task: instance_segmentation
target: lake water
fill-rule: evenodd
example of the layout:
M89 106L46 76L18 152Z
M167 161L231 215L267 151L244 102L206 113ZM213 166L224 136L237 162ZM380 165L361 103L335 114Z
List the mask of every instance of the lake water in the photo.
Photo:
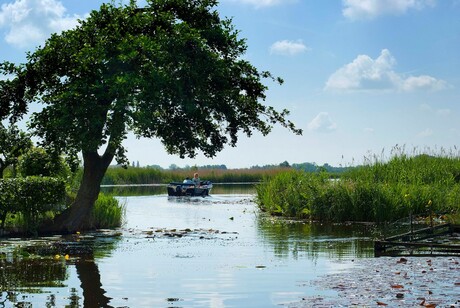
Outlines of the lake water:
M371 231L364 226L327 226L298 222L273 219L260 213L253 201L253 188L232 186L227 190L216 187L211 197L202 198L173 198L153 193L150 186L133 196L119 188L118 194L126 209L126 220L124 226L118 230L76 235L69 238L45 238L26 241L17 239L3 240L1 244L1 260L0 281L2 289L0 307L261 307L294 306L304 298L313 296L336 297L336 292L318 287L312 282L320 277L345 271L353 265L353 260L373 257Z

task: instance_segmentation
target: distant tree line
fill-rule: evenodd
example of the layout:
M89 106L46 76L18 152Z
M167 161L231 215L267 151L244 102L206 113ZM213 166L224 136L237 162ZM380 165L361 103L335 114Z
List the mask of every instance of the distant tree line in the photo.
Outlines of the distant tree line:
M257 170L263 170L285 168L290 168L307 172L319 172L323 171L336 174L344 172L354 167L338 167L332 166L327 163L320 165L313 163L308 162L300 163L296 163L290 164L286 161L278 164L268 164L261 166L257 165L242 169ZM198 166L196 165L192 166L186 165L184 167L180 167L175 164L172 164L166 169L158 165L147 165L146 168L150 169L165 170L178 171L211 170L236 170L237 168L232 169L228 168L225 164L207 165ZM133 166L140 167L138 162L136 166L133 162Z

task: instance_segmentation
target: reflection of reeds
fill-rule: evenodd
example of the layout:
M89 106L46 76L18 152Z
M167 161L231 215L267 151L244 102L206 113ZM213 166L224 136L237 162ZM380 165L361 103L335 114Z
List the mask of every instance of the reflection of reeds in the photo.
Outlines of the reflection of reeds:
M263 241L273 246L276 256L281 257L288 257L292 254L295 258L300 253L312 259L318 258L319 255L326 255L331 258L339 259L345 257L355 256L360 258L374 256L373 243L368 239L374 235L375 229L373 226L362 224L358 225L338 224L306 223L297 220L273 219L261 215L257 221L257 230Z
M433 152L423 153L415 151L410 155L405 153L404 148L396 147L392 152L392 156L388 161L384 161L383 157L371 156L365 159L365 165L351 169L344 173L339 181L331 181L322 173L286 172L265 180L262 184L257 187L257 196L259 207L271 213L287 216L306 217L317 220L342 222L347 221L368 221L379 222L395 220L412 214L425 215L429 213L460 213L460 158L453 152L442 151L436 156Z

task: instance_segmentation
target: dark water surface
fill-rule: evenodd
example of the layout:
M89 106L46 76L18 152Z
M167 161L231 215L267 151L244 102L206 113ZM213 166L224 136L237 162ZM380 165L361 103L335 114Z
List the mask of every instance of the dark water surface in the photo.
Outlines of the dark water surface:
M312 282L323 276L344 272L352 267L354 259L365 259L373 257L371 231L362 226L326 226L271 219L260 214L252 200L254 196L250 192L233 190L229 193L214 193L209 198L170 198L165 195L148 194L144 191L136 196L120 193L120 199L126 205L126 223L120 230L76 235L65 239L57 237L27 241L15 239L1 241L0 278L1 288L0 307L273 307L281 305L295 306L303 298L315 296L336 297L336 291L316 287Z

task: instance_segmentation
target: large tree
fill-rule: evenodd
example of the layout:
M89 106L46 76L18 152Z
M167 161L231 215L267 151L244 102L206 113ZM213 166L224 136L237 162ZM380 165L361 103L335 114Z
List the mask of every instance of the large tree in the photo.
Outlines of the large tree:
M287 109L280 112L263 104L267 87L261 82L265 77L282 83L268 72L261 72L242 57L247 47L244 39L240 39L230 20L220 18L216 10L217 0L147 0L147 5L139 9L135 1L123 7L105 3L74 29L50 36L43 47L28 55L26 64L18 66L7 63L2 64L3 71L14 76L4 86L1 111L15 114L26 109L27 104L33 101L43 104L43 110L32 115L30 124L35 133L42 138L46 146L68 154L82 153L84 168L83 178L75 202L45 231L56 232L71 232L87 228L89 214L100 190L100 183L109 165L114 158L120 163L127 163L123 141L130 130L138 137L159 138L169 154L193 157L200 151L210 158L222 150L225 144L236 146L239 131L249 136L256 130L267 135L276 122L296 132L301 133L286 119Z

